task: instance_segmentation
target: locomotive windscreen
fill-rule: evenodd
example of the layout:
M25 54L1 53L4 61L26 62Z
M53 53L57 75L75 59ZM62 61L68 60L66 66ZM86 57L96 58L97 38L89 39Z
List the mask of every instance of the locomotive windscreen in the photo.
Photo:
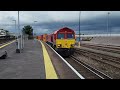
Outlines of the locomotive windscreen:
M63 33L59 33L58 35L58 39L64 39L65 38L65 34Z
M67 38L70 39L74 39L74 34L67 34Z

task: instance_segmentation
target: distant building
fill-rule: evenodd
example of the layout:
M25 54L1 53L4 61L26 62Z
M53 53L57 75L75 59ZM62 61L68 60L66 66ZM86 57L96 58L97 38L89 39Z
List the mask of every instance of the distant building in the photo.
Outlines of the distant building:
M10 36L16 36L16 34L14 33L9 33Z
M0 29L0 36L6 36L6 31L2 29Z

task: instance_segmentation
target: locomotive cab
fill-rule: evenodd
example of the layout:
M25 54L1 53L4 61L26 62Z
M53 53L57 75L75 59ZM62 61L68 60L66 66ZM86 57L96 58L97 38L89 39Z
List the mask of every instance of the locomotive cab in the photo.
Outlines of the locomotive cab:
M73 30L69 28L65 27L65 28L60 29L51 34L48 34L46 38L46 43L47 43L54 48L57 52L63 56L69 56L74 53L75 38L75 34L74 30Z
M56 44L57 46L55 47L60 48L74 48L75 39L74 38L74 34L72 33L58 33L58 36L56 40Z
M57 51L63 56L69 56L74 53L75 37L75 33L72 29L66 28L64 28L60 30L55 34L56 38L55 42L55 46L54 46Z

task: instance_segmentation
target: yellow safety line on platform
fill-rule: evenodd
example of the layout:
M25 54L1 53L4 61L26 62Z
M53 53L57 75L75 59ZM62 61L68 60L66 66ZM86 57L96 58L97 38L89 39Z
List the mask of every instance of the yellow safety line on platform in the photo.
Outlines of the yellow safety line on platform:
M46 79L58 79L57 75L54 68L50 58L46 49L43 43L40 41L42 46L44 59L45 67L46 75Z
M0 45L0 49L10 44L11 44L17 40L13 40L15 41L12 41L8 43L1 46Z

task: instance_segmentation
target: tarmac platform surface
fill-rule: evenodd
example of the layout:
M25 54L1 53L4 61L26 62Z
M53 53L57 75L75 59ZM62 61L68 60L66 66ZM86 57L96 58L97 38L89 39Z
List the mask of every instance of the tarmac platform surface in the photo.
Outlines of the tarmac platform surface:
M1 50L6 50L8 53L8 58L6 59L0 60L0 79L45 79L45 70L43 56L42 47L40 43L36 40L26 40L25 42L25 46L23 51L21 52L23 53L16 53L16 44L15 42L5 47L0 49Z
M34 39L36 40L25 40L25 42L23 50L21 50L21 53L16 53L17 45L16 46L16 41L9 42L6 44L0 45L0 52L3 51L7 51L8 57L5 59L0 59L0 79L79 79L80 77L76 74L75 70L73 70L72 66L69 65L56 54L54 50L47 46L47 44L41 41Z

